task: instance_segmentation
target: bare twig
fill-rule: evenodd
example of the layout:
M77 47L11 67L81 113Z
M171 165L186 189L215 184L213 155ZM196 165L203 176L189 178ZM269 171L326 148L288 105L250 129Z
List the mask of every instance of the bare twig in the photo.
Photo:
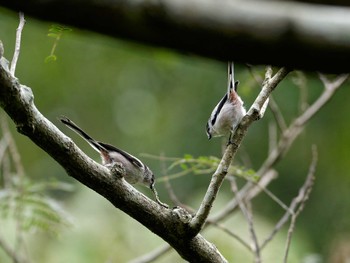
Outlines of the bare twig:
M133 261L129 261L129 263L145 263L152 262L161 256L168 252L172 249L167 243L166 245L159 247L156 249L142 256L132 260Z
M234 238L251 252L254 252L251 246L244 240L238 235L233 232L233 231L221 224L216 222L211 222L213 221L208 220L208 224L212 225L220 229L226 233L230 236Z
M269 106L280 129L282 131L284 131L287 127L286 123L282 114L278 106L278 105L274 99L272 93L271 95L270 93L268 106ZM265 79L263 80L260 75L255 72L251 66L248 66L248 69L251 75L255 81L258 85L261 85L261 83L265 83L271 80L272 76L272 70L271 66L267 66L266 69L265 75Z
M175 206L179 206L186 209L186 210L190 211L188 206L184 205L178 198L175 193L173 188L170 182L169 178L167 174L168 173L167 168L165 162L166 159L164 154L163 153L160 155L161 159L160 159L162 174L162 178L164 178L165 183L165 187L171 200L175 205Z
M12 249L6 242L6 241L1 238L3 237L0 237L0 246L7 255L12 259L14 263L26 263L27 261L23 258L19 257L19 256L16 252L16 250Z
M287 128L287 125L276 101L275 100L273 95L271 93L270 97L270 101L269 104L270 110L271 110L274 117L278 126L283 133Z
M0 60L4 54L4 49L2 41L0 39Z
M256 263L260 263L261 261L260 248L254 226L252 213L250 209L248 209L239 195L239 193L235 178L233 176L231 181L230 179L231 185L231 189L235 194L237 202L242 212L248 223L249 228L249 232L250 232L254 247L253 251L255 255L255 261Z
M265 76L265 80L269 81L272 77L273 73L272 67L271 66L267 66L266 69Z
M3 188L7 189L7 188L11 187L12 183L11 167L10 162L10 158L6 151L1 160L1 172L3 179ZM6 139L1 140L7 144Z
M297 71L296 72L296 76L293 78L292 79L299 89L300 93L299 104L299 111L300 113L305 111L309 105L307 100L308 98L307 80L303 72Z
M313 182L313 177L311 178L310 172L314 172L317 161L317 152L315 152L315 147L313 147L312 150L313 158L311 163L310 166L308 176L307 176L303 186L300 188L298 197L294 198L289 206L286 210L286 212L278 222L275 226L274 228L267 238L262 242L261 249L262 249L272 240L275 235L285 224L289 219L291 216L295 216L295 212L297 208L297 207L300 203L300 199L299 197L301 193L306 192L302 189L305 189L306 185L311 187Z
M8 126L6 118L4 114L3 113L0 117L0 125L3 132L3 136L7 143L12 159L14 163L14 166L16 170L16 174L20 177L23 177L25 172L22 164L20 155L17 148L16 144L12 136Z
M286 152L289 148L293 142L304 128L305 124L329 101L335 92L347 78L349 75L340 75L335 81L325 84L325 88L323 92L318 99L301 114L283 133L280 140L278 145L270 154L257 173L259 175L264 174L265 171L270 169Z
M316 167L317 163L317 151L316 146L313 146L312 151L312 161L310 165L308 174L305 182L301 189L300 188L299 193L297 197L293 199L292 204L294 203L299 204L299 206L296 212L292 214L291 222L289 227L285 250L284 263L287 263L288 254L291 242L291 239L295 226L296 219L303 209L312 189L314 183Z
M13 76L15 75L16 66L20 51L21 39L22 31L25 23L24 14L21 12L20 11L19 16L20 21L16 33L16 41L14 53L13 58L11 62L10 71Z
M268 133L269 137L268 141L269 145L268 148L268 152L270 152L276 147L278 140L277 126L275 122L271 121L270 120L268 127Z
M4 138L3 137L0 141L0 164L1 164L5 155L6 150L8 146L8 143L6 139Z
M283 203L280 199L269 190L268 189L265 185L265 187L262 187L260 184L260 182L251 182L253 183L259 188L274 201L285 210L288 211L289 211L289 207Z

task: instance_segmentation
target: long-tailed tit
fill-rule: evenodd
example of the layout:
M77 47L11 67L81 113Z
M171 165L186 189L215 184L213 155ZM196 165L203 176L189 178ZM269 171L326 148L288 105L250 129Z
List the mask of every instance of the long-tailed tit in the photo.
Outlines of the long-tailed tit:
M242 100L237 93L237 89L239 82L234 80L234 62L228 62L228 85L227 92L225 95L216 106L212 112L206 126L206 132L209 140L212 137L226 136L229 135L229 143L239 123L243 117L246 113Z
M161 202L160 202L159 198L154 186L155 182L155 178L153 172L144 164L138 159L132 155L112 145L101 142L95 140L91 137L73 122L66 117L60 117L61 122L78 134L90 144L96 151L100 153L103 165L108 167L112 167L116 163L121 163L125 171L124 179L131 184L140 183L150 188L154 194L157 202L164 207L169 207Z

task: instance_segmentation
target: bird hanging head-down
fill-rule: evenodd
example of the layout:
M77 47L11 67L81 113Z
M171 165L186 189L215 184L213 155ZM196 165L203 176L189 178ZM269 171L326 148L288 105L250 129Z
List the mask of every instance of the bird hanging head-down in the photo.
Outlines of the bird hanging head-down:
M223 98L219 102L213 110L209 119L206 126L206 132L209 140L213 137L228 136L231 138L231 136L235 131L243 116L247 113L243 105L244 104L237 92L239 82L234 80L234 66L233 62L228 62L228 84L227 91Z

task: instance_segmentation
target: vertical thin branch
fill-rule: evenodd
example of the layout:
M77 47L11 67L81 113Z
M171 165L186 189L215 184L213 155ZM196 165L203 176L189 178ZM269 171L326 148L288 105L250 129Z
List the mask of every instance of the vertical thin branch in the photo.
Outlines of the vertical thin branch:
M6 242L6 241L1 238L3 237L0 237L0 246L4 251L12 260L15 263L23 263L27 262L26 260L21 258L16 252L16 250L12 249Z
M268 127L268 137L269 135L268 144L268 153L269 153L276 147L278 140L277 126L275 122L270 121Z
M270 110L271 110L277 124L281 131L283 132L287 129L287 125L277 103L274 99L273 95L271 93L270 98L270 100L269 104Z
M308 174L306 180L304 184L300 190L298 196L292 201L294 201L299 204L300 204L297 210L292 216L290 226L288 230L288 234L286 244L284 259L283 263L287 263L287 260L293 232L295 227L295 223L297 218L302 211L305 205L306 200L307 201L312 189L314 183L316 167L318 158L316 146L312 146L312 161L310 165Z
M181 203L177 197L173 189L169 179L165 161L164 156L165 158L164 153L161 153L160 158L161 169L162 173L162 177L164 177L165 183L165 187L172 202L177 206L179 206Z
M0 60L4 54L4 49L2 41L0 39Z
M253 250L255 254L255 261L256 263L260 263L261 261L260 249L256 233L254 226L252 214L251 209L247 209L246 205L243 202L238 190L237 184L234 177L232 177L231 181L230 179L231 184L231 188L232 190L235 194L237 202L242 212L248 223L249 229L250 235L251 233L251 238L253 242L254 248Z
M21 37L23 28L25 23L24 15L21 11L19 14L19 18L20 20L19 25L16 31L16 40L14 53L13 58L11 62L10 71L13 76L15 76L15 72L18 58L19 56L21 44Z
M15 169L16 169L16 173L19 177L23 177L25 173L24 170L21 160L21 158L14 140L9 129L6 118L4 114L3 113L0 117L0 124L3 134L3 136L7 143L9 151L13 160Z

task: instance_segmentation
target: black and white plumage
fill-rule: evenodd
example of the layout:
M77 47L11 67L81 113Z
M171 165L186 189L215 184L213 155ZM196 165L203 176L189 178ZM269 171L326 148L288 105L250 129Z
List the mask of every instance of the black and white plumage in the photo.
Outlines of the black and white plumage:
M228 85L227 92L224 96L216 106L212 112L206 126L206 132L209 140L213 137L226 136L231 136L235 131L243 116L247 113L243 105L244 104L237 92L237 89L239 82L234 80L234 62L228 62Z
M100 153L103 165L107 166L112 165L117 162L122 164L125 170L125 180L131 184L141 183L145 185L153 190L155 181L153 172L144 164L140 160L128 153L112 145L101 142L95 140L73 122L66 117L61 117L60 119L62 123L63 123L78 134L90 144L96 151Z

